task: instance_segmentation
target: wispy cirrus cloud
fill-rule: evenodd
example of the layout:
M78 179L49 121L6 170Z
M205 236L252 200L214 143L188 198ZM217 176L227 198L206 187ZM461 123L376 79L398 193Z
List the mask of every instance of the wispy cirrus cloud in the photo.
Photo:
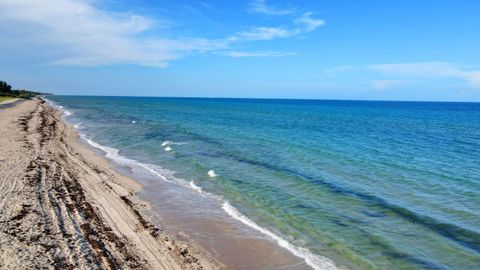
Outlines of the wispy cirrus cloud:
M91 66L119 64L131 64L158 67L165 67L172 61L192 54L211 53L223 51L233 51L234 43L285 38L308 32L320 25L309 14L299 17L295 23L297 27L288 28L282 27L251 27L226 37L213 38L181 37L169 38L152 30L169 27L172 23L167 19L154 19L128 12L114 12L102 9L95 5L97 1L85 0L0 0L0 19L2 23L2 42L0 46L1 51L8 51L7 46L11 46L17 42L20 35L24 44L29 44L28 53L34 54L38 51L42 51L41 56L47 64ZM250 57L278 57L282 52L258 53L250 53ZM230 53L225 56L239 57L241 53ZM245 53L240 57L248 57L249 53Z
M240 31L236 33L232 36L227 39L230 41L248 41L269 40L273 40L273 39L290 37L305 33L311 32L324 25L325 21L320 19L312 18L313 12L307 12L298 17L294 22L296 27L289 28L283 27L252 27L244 31Z
M371 65L367 66L366 68L380 73L384 75L403 78L428 78L432 79L445 78L452 78L467 81L472 87L480 87L480 70L471 70L452 63L444 62L418 62L416 63L383 64Z
M224 52L220 52L221 56L222 55L228 56L236 58L255 57L276 57L291 56L299 54L296 52L290 52L270 51L226 51Z
M372 81L372 87L375 89L381 90L396 87L401 86L405 84L406 82L402 80L376 80Z
M158 21L142 16L126 13L119 13L104 11L94 7L91 1L79 0L46 0L42 1L26 0L1 0L0 5L0 18L4 24L9 24L12 31L16 30L23 33L31 44L37 44L54 54L57 59L53 60L50 64L83 65L87 66L109 64L138 64L148 66L165 67L170 60L177 59L184 51L202 49L212 49L223 46L217 42L204 40L196 40L192 42L184 42L158 38L146 38L141 35L153 27L158 25Z
M372 87L376 89L385 89L407 84L414 84L413 83L427 80L456 79L468 83L471 87L480 88L480 70L468 68L464 66L447 62L415 62L411 63L401 63L379 64L375 64L363 66L343 66L327 70L325 73L328 76L339 76L348 73L355 73L363 77L370 77L372 71L377 78L371 81ZM368 74L370 76L364 76Z
M310 32L315 30L321 26L325 25L325 21L320 19L313 18L313 12L305 12L304 14L295 20L295 23L300 26L302 31L305 32Z
M267 40L271 40L273 39L289 37L295 34L293 31L282 27L253 27L247 30L241 31L236 33L232 36L227 39L233 41L248 41Z
M267 4L267 0L253 0L255 1L251 2L247 10L251 13L265 14L268 15L286 15L291 14L295 12L297 8L295 7L276 7L272 5Z

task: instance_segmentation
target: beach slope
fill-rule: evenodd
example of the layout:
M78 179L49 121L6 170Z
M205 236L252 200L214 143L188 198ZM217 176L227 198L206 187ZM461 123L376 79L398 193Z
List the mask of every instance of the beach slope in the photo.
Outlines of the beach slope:
M186 244L175 240L153 224L142 214L143 204L134 194L142 187L131 179L117 174L108 162L79 143L76 132L62 122L60 112L47 105L44 101L38 99L19 103L12 107L0 109L0 269L25 268L129 269L215 269L220 267L208 255Z

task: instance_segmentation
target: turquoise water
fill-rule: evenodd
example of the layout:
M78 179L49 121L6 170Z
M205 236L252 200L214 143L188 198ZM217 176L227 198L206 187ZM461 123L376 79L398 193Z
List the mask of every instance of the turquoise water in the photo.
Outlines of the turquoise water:
M207 192L221 196L247 217L297 246L306 248L313 253L329 258L341 265L355 269L480 269L480 103L464 103L387 102L215 99L51 96L47 97L73 113L67 120L81 128L81 132L99 144L118 149L121 155L148 164L153 164L174 172L177 178L192 181Z

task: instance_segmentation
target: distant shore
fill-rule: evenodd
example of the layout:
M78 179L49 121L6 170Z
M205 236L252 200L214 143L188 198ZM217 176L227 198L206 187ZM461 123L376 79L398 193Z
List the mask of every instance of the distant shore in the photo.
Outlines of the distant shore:
M8 108L0 108L0 268L45 268L130 269L218 269L222 266L203 251L176 240L148 220L142 213L147 204L134 195L142 188L137 182L116 172L109 162L78 142L78 138L74 129L66 125L61 119L59 111L52 108L39 98L18 103Z

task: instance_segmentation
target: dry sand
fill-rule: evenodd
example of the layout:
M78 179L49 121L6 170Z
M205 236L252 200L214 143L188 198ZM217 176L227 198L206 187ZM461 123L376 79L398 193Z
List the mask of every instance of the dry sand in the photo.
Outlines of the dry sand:
M76 132L61 121L60 112L52 108L39 99L18 103L8 108L0 108L0 269L60 268L65 269L215 269L223 267L203 251L188 244L175 240L160 228L153 225L142 213L146 205L134 195L142 187L133 180L116 173L110 163L79 143Z

